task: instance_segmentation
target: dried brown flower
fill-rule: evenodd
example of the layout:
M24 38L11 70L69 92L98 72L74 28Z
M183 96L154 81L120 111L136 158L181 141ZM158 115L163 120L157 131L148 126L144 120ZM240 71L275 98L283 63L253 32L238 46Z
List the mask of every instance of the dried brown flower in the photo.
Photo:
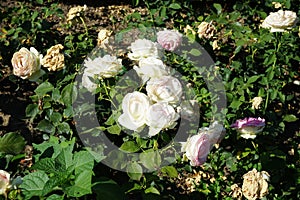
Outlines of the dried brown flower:
M65 66L64 63L64 54L60 52L64 47L60 44L58 44L51 47L51 48L47 50L47 54L46 55L42 60L42 65L50 71L57 71L61 70Z

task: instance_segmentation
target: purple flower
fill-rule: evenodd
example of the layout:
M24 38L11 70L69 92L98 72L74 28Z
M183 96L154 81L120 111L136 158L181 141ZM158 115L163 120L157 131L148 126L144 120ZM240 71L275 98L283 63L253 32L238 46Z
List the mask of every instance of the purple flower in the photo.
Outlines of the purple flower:
M231 125L231 128L233 128L237 130L240 134L240 136L246 139L250 139L249 138L253 139L255 138L257 133L261 132L265 126L265 119L259 117L257 118L250 117L248 118L240 119L235 122L235 123Z
M182 40L182 36L178 31L172 30L165 30L163 31L159 31L157 34L157 40L160 45L165 49L169 51L173 51L181 44Z

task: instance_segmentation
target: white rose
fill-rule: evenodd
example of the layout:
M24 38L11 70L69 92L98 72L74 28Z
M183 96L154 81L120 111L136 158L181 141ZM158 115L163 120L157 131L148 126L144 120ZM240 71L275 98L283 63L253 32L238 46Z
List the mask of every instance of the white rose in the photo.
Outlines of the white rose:
M130 44L132 45L129 47L131 49L132 53L128 53L128 57L132 60L139 60L143 58L152 57L159 57L158 46L158 44L146 39L138 39L134 42Z
M163 129L169 128L173 128L176 124L176 122L179 118L179 115L175 112L174 108L166 103L156 103L152 105L151 105L147 113L146 123L149 127L149 131L148 135L151 137L157 134Z
M146 122L146 114L148 111L150 104L149 98L144 94L140 92L134 91L136 92L126 94L122 102L122 104L123 114L117 119L120 124L128 129L136 131L141 131Z
M147 83L146 90L149 97L152 101L159 102L166 102L171 104L175 104L179 102L182 96L182 87L180 82L177 78L170 76L163 76L159 78L154 78L150 79Z
M88 57L84 64L84 65L91 74L94 74L100 76L98 77L107 78L113 77L115 76L121 71L122 67L122 60L117 58L116 56L105 55L104 57L98 57L93 60L92 60L89 58Z
M270 31L273 32L283 32L287 29L291 29L296 23L298 21L296 13L291 11L286 11L280 10L276 12L271 12L269 16L266 17L261 26L263 28L270 28Z
M150 79L151 78L158 78L162 76L168 75L168 73L169 73L167 68L162 61L156 58L152 57L148 57L148 58L141 59L139 62L139 66L134 66L133 68L142 79L143 83L144 83Z
M22 47L19 51L14 53L11 62L12 62L13 70L13 74L22 78L23 79L28 79L32 77L37 74L40 70L41 65L40 64L40 60L42 59L42 55L39 54L37 50L33 47L30 48L30 52L27 48Z
M7 189L9 188L10 182L10 174L7 172L3 170L0 170L0 195L5 194L6 194Z
M96 90L97 86L97 84L93 82L94 76L95 75L88 72L84 72L83 76L82 77L82 85L90 92L94 92Z

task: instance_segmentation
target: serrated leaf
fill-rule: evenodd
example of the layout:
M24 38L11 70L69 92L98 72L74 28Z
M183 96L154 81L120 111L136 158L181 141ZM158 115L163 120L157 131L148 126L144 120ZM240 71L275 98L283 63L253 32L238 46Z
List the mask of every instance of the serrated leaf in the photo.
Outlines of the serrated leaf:
M79 174L76 176L74 185L68 187L63 190L67 193L66 194L72 197L80 197L87 194L91 194L92 193L91 189L92 185L91 186L92 175L92 171L83 171L83 172Z
M75 167L74 165L75 171L75 175L81 173L85 171L92 171L92 170L94 166L94 159L92 155L89 152L85 151L79 151L81 152L76 152L74 156L74 161Z
M136 162L132 162L128 164L127 168L127 172L129 177L134 180L140 180L141 176L142 178L143 171L141 166Z
M132 152L130 153L135 152L136 152L140 150L140 149L136 142L132 141L127 141L125 142L121 145L120 149L126 152Z
M45 195L46 194L46 190L45 192L44 187L49 178L45 172L41 171L36 171L38 172L34 172L27 175L23 178L23 182L20 186L20 188L21 188L26 200L29 199L34 196L38 196L41 197Z
M41 84L34 90L36 94L40 97L46 96L45 95L49 92L51 92L54 88L54 87L51 83L47 82L44 82Z
M25 139L20 135L16 133L12 132L6 134L0 138L0 151L1 153L10 154L17 154L21 152L24 149L25 145Z
M56 170L58 170L55 165L55 161L51 158L45 158L38 161L38 162L33 165L32 169L35 169L44 171L48 173L56 173Z
M55 159L55 163L56 162L62 166L62 169L66 171L72 166L73 162L73 155L72 153L73 149L73 145L70 145L66 147L61 150L61 151Z

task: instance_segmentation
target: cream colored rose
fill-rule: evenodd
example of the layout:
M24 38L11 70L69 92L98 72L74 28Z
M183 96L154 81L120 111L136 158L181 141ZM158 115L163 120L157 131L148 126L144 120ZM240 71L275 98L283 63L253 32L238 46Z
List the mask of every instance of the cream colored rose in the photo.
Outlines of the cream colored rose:
M172 128L176 125L176 121L179 119L179 115L175 112L174 108L166 103L155 103L149 107L148 111L146 115L146 123L149 127L149 131L148 135L151 137L157 134L162 130L168 128Z
M64 63L64 54L60 52L62 51L64 47L60 44L58 44L51 47L51 48L47 50L47 54L45 56L42 60L41 64L50 71L58 71L64 68L65 64Z
M22 78L23 79L28 79L33 76L40 71L40 60L42 57L35 48L31 47L30 50L30 51L26 48L22 47L19 51L14 53L11 62L12 62L13 70L13 74Z
M133 42L129 48L131 51L131 53L128 53L128 57L132 60L139 60L143 58L152 57L158 58L159 57L158 44L146 39L137 39L137 40Z
M3 170L0 170L0 195L4 194L5 195L8 188L9 188L10 184L10 174L7 172Z
M270 175L266 172L265 171L259 172L255 169L252 170L243 175L243 179L242 191L244 196L249 200L253 200L260 199L267 195L268 193L268 182Z
M123 126L128 129L136 131L141 131L142 129L146 123L146 114L148 111L150 105L149 98L144 94L140 92L134 91L136 92L126 94L122 102L122 106L123 114L118 118L118 122Z
M162 76L168 75L169 71L162 61L154 57L147 57L149 58L144 58L139 61L139 66L134 66L133 68L141 78L143 83L145 83L151 78L158 78Z
M91 58L87 58L84 63L84 67L85 66L87 71L91 74L93 74L97 75L102 78L110 78L116 76L122 69L122 60L117 58L116 56L114 56L106 55L102 57L98 57L93 60Z
M197 31L199 38L204 38L209 39L214 36L214 35L216 31L215 26L210 23L206 22L201 22L201 23L198 27L198 31Z
M112 33L113 32L106 29L103 29L98 32L97 45L100 47L106 47L104 46L108 44L108 40L110 36Z
M296 13L291 11L286 11L280 10L276 12L271 12L266 18L261 25L262 28L266 28L270 29L271 32L283 32L288 29L290 29L295 25L298 20Z
M263 100L262 97L255 97L251 100L252 104L252 109L259 109L260 108L260 104L261 104Z
M182 87L180 82L177 78L170 76L163 76L159 78L153 78L148 81L146 86L146 90L148 95L152 101L157 102L164 102L172 104L176 104L181 100L182 94Z

